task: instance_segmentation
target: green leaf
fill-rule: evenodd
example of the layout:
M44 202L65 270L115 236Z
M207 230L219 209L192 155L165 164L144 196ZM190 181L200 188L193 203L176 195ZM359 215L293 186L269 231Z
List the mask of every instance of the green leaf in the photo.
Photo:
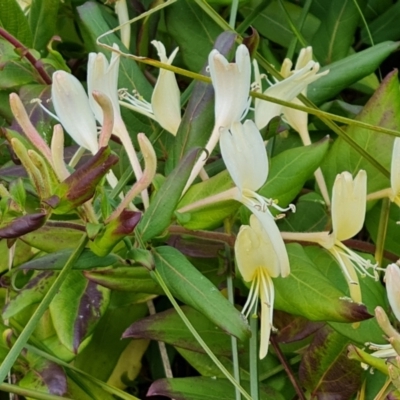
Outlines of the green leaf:
M226 379L202 377L192 377L188 378L180 378L160 379L153 383L149 389L147 396L166 396L178 400L231 400L235 398L235 391L232 383ZM275 390L265 385L260 384L260 400L266 400L270 399L279 400L283 400L283 397ZM243 382L243 388L249 392L249 383Z
M59 292L50 304L50 310L55 329L60 340L64 345L68 349L76 353L83 340L90 335L107 308L109 300L109 290L86 280L80 271L70 271Z
M113 292L110 301L110 305L103 317L98 324L88 345L76 358L74 362L74 366L105 382L109 379L116 364L121 354L131 341L128 340L121 340L121 336L124 331L131 323L144 317L148 311L146 304L139 304L123 306L118 306L121 297L126 297L126 293L119 293Z
M345 322L360 321L372 317L368 313L364 305L357 304L345 299L346 294L340 290L328 279L324 275L314 263L310 259L300 245L296 244L289 244L287 247L290 263L291 271L289 276L285 278L274 278L274 284L276 291L275 308L296 315L302 316L312 321L328 321ZM339 268L335 264L334 269ZM326 250L318 249L322 252ZM338 269L336 273L341 273Z
M55 33L58 21L57 17L59 5L59 0L33 0L29 12L29 23L33 38L32 39L32 47L39 51L45 50L47 45Z
M299 372L300 380L302 384L313 396L320 398L328 393L331 398L349 399L358 389L361 383L361 377L363 370L360 363L348 359L347 354L347 348L351 342L346 338L326 327L318 331L312 343L303 354Z
M193 0L180 0L165 9L165 15L168 33L174 38L178 45L184 62L189 69L196 72L200 71L207 59L216 38L223 31Z
M331 190L337 174L347 170L355 176L361 168L367 171L368 191L373 192L390 186L389 180L341 138L338 138L330 150L321 167L324 173L328 189ZM400 130L400 115L397 111L400 107L400 95L397 75L397 71L392 71L382 82L379 88L367 103L360 114L357 116L357 120L374 125L396 130ZM391 161L393 137L388 135L365 129L353 125L347 128L348 135L361 147L365 150L382 165L389 170Z
M200 353L204 353L203 349L195 339L177 313L173 308L169 310L155 314L134 323L124 332L123 338L145 338L165 342L172 345ZM232 349L230 337L201 313L187 306L183 306L182 309L196 330L210 348L213 353L219 356L224 355L230 357ZM244 346L239 344L239 347L242 351Z
M31 269L38 270L61 270L64 265L73 252L71 249L64 249L32 260L21 265L18 269L22 269L27 270ZM103 257L98 256L88 249L84 249L84 250L75 263L72 269L79 270L83 270L101 267L106 267L114 264L120 260L120 257L114 254L110 254Z
M32 35L26 18L22 10L18 4L16 0L2 0L0 3L0 27L4 28L8 32L19 40L23 44L28 48L32 47Z
M84 233L82 225L60 222L49 222L37 230L22 236L20 239L31 246L48 253L53 253L63 249L75 249L81 238Z
M288 150L272 158L270 168L269 175L267 180L263 187L259 190L259 194L267 198L278 199L280 205L285 206L297 196L307 179L311 177L313 173L320 165L328 149L329 143L327 139L321 141L309 146L304 146Z
M18 292L17 296L10 300L10 301L5 307L2 315L4 319L8 319L14 316L23 310L32 305L39 303L44 297L55 278L54 273L50 271L45 271L36 274L32 277L27 285L23 289Z
M186 228L191 230L214 229L220 225L224 219L231 215L240 207L240 203L230 199L230 201L217 202L199 209L182 213L176 213L179 223ZM190 204L234 187L234 184L227 171L223 171L207 180L191 186L178 205L178 210Z
M246 320L242 315L218 290L213 284L190 263L180 252L173 248L165 246L166 247L158 247L154 252L155 265L157 270L174 296L186 304L192 307L203 314L222 329L230 334L235 336L241 340L247 339L249 335L249 327Z
M320 15L321 24L312 41L313 50L318 61L324 65L340 60L346 57L354 40L354 34L357 27L360 16L358 9L353 0L335 0L337 1L325 2L325 12ZM358 0L359 8L365 9L366 0Z
M384 12L367 25L375 44L388 40L396 40L400 39L400 32L398 28L398 23L400 16L400 3L396 3L394 4L388 5L384 8ZM368 34L365 25L361 31L361 38L364 43L371 45L370 38ZM380 3L384 3L381 0Z
M393 202L390 207L388 224L387 228L385 244L384 249L394 254L398 257L400 257L400 244L398 238L400 234L400 225L397 223L400 219L400 211L398 206ZM367 212L365 222L368 231L371 236L372 240L376 243L377 239L380 217L381 219L381 202L377 202L377 203L372 209Z
M280 3L281 1L273 0L262 10L252 24L257 31L268 39L286 48L290 46L291 41L295 38L295 34L293 32ZM306 40L309 43L317 31L320 25L320 20L310 13L308 13L302 28L300 31L302 35ZM293 22L298 29L303 11L301 6L286 1L282 1ZM246 6L241 9L246 16L254 9L252 7Z
M329 325L342 335L347 337L353 341L362 344L369 342L381 344L386 343L381 330L375 318L359 322L355 325L328 321ZM348 294L348 285L335 259L327 252L315 246L308 246L303 249L314 265L318 266L319 271L324 275L327 280L344 293ZM373 279L366 277L360 277L359 281L361 290L363 303L366 307L368 312L373 315L376 307L380 306L388 311L388 306L384 287Z
M195 162L199 151L198 149L192 149L171 173L157 192L136 228L136 233L141 236L143 243L160 234L170 225L172 217Z
M399 48L399 43L388 41L351 55L339 61L337 61L321 69L321 72L327 70L331 71L327 75L309 85L307 92L307 97L313 102L318 105L332 98L352 84L373 73L388 56Z
M149 271L143 267L132 266L130 267L120 267L91 271L85 271L84 273L85 277L91 281L110 289L119 291L130 292L156 294L164 294L163 290L160 287L150 276Z

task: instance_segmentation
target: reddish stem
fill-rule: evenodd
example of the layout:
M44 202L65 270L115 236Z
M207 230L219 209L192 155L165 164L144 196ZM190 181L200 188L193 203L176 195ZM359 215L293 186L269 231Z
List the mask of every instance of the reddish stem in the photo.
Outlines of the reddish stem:
M0 35L5 39L17 49L21 50L21 55L27 59L37 71L39 75L45 84L51 84L52 80L43 67L43 63L35 58L32 54L27 47L26 47L16 38L4 29L0 27Z

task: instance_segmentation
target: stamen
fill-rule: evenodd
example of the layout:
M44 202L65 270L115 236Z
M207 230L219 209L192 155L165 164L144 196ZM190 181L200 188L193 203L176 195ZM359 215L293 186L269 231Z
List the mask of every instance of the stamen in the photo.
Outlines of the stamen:
M35 98L31 100L30 103L37 103L43 111L59 122L61 122L60 121L57 115L54 114L49 110L45 107L43 106L42 101L42 100L38 98Z
M253 299L256 295L256 298L258 298L258 292L256 292L254 291L254 287L256 284L256 280L258 279L254 279L252 282L248 297L242 310L242 314L247 318L251 310L251 305L254 305Z

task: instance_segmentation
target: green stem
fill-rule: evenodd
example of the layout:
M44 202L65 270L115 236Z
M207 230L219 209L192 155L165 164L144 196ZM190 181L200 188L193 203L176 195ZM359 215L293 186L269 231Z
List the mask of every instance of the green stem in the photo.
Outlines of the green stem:
M239 0L232 0L231 10L230 15L229 24L232 29L235 29L236 19L237 15L238 7Z
M306 1L302 9L302 13L301 14L300 19L298 22L298 27L299 35L303 27L310 7L313 0L306 0ZM296 36L292 39L286 55L286 58L292 59L296 48L297 42L298 40ZM281 6L284 7L287 14L287 11L282 1L281 3Z
M259 400L259 388L258 365L258 323L257 308L257 304L256 304L253 312L250 316L250 327L252 335L249 342L250 346L249 353L250 369L249 367L250 377L250 387L251 395L253 400Z
M26 325L2 363L0 367L0 381L2 383L15 362L37 325L39 321L49 306L51 302L59 290L67 275L82 252L88 241L88 237L84 234L75 251L73 252L58 276L50 288Z
M233 306L235 304L234 295L233 281L232 274L232 261L230 256L231 252L229 245L225 245L225 253L227 257L227 261L229 266L228 268L227 281L227 285L228 299ZM240 371L238 354L238 350L237 337L231 336L232 359L233 363L233 375L236 381L240 383ZM240 391L235 386L235 396L236 400L241 400Z
M14 385L6 383L2 383L1 385L0 383L0 390L5 392L17 394L18 395L35 399L44 400L74 400L68 397L63 397L46 393L33 390L24 388Z
M253 400L247 392L240 385L214 354L198 333L184 313L174 298L168 287L165 283L163 279L157 270L149 272L153 277L160 285L164 291L173 306L184 323L206 353L225 376L241 393L247 400Z
M391 203L389 198L383 198L382 201L381 210L378 228L377 238L376 245L375 258L377 262L379 267L382 267L382 263L384 251L384 247L386 238L388 223Z

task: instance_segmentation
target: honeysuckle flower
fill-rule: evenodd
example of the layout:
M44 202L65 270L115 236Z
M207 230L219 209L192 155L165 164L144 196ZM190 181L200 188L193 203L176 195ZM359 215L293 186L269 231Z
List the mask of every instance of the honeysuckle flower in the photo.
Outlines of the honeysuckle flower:
M157 81L153 91L151 102L152 108L156 121L165 129L175 135L177 133L181 120L180 91L176 79L175 74L171 71L160 69ZM152 43L156 48L161 62L171 65L179 49L179 48L174 49L168 59L164 45L159 41L153 40Z
M400 269L398 265L393 263L386 267L385 277L387 296L392 310L398 321L400 321Z
M201 154L192 171L184 191L186 191L202 169L208 157L212 152L217 144L221 134L224 129L229 129L233 124L242 120L249 108L250 103L249 94L251 82L251 67L249 51L245 45L239 45L236 51L235 63L229 63L226 58L215 49L210 52L209 57L209 70L215 94L215 122L213 130L209 139L205 147L205 151Z
M282 239L280 232L268 207L272 206L281 211L294 210L294 206L291 205L288 209L283 209L277 206L273 200L264 198L256 192L265 182L269 172L267 154L263 140L253 121L247 120L243 125L239 122L233 123L230 130L226 129L221 133L220 144L222 156L226 166L236 186L231 192L233 198L246 206L258 219L269 236L274 249L279 258L280 267L281 271L289 271L289 262L285 246Z
M306 54L301 60L302 68L296 69L290 73L287 71L291 61L285 61L283 73L289 75L284 79L272 85L262 93L265 95L290 102L300 94L305 91L308 85L328 73L328 71L318 74L320 65L312 60L303 65L303 59L308 59ZM255 99L255 122L258 128L262 129L269 123L271 119L282 114L286 110L283 106L259 99ZM256 61L253 62L254 67L256 86L258 90L262 91L261 75ZM295 125L294 128L297 126L296 121L289 117ZM304 121L298 124L304 124Z
M249 97L251 73L250 55L246 46L242 44L237 48L235 62L230 64L226 58L215 49L210 52L209 57L209 69L211 78L215 93L215 124L218 129L225 127L229 128L232 123L240 121L248 109L249 105Z
M273 326L273 315L274 287L271 279L279 276L286 277L290 272L288 266L283 268L280 259L271 240L271 236L267 233L259 220L254 214L250 218L250 225L244 225L241 227L235 242L235 255L238 268L245 282L251 282L250 292L247 300L243 308L242 312L246 317L253 311L259 297L261 301L261 325L259 357L261 359L267 356L270 333Z
M89 103L88 97L82 85L76 77L64 71L60 70L53 73L51 93L55 111L60 122L68 133L78 145L88 150L93 154L96 154L99 148L98 146L96 121Z
M334 257L340 266L343 272L349 287L351 298L356 302L360 303L362 298L357 271L363 276L367 275L377 280L378 276L376 270L376 266L353 251L343 244L342 241L349 239L356 235L361 229L364 223L366 208L366 200L367 176L365 170L360 170L354 180L349 172L345 172L338 174L334 183L332 194L332 205L331 209L332 219L332 232L290 233L285 232L281 235L286 239L311 241L319 244L330 252ZM374 269L374 274L367 270L371 268Z
M93 97L93 92L98 91L103 93L108 96L112 104L114 112L114 120L113 133L119 137L124 147L136 177L138 180L142 175L142 170L135 150L121 115L118 94L118 80L120 57L118 53L119 47L115 43L113 47L116 51L112 53L110 63L103 53L89 53L87 81L88 85L89 101L96 118L100 125L104 123L103 111ZM147 191L142 192L143 202L146 208L149 203Z
M175 136L177 132L181 121L180 93L175 74L171 71L160 68L158 78L152 94L151 103L147 101L137 93L130 94L124 89L119 90L120 104L126 107L142 114L156 121L162 127ZM153 40L152 43L156 49L161 62L171 65L179 49L178 47L167 58L165 46L159 41Z

